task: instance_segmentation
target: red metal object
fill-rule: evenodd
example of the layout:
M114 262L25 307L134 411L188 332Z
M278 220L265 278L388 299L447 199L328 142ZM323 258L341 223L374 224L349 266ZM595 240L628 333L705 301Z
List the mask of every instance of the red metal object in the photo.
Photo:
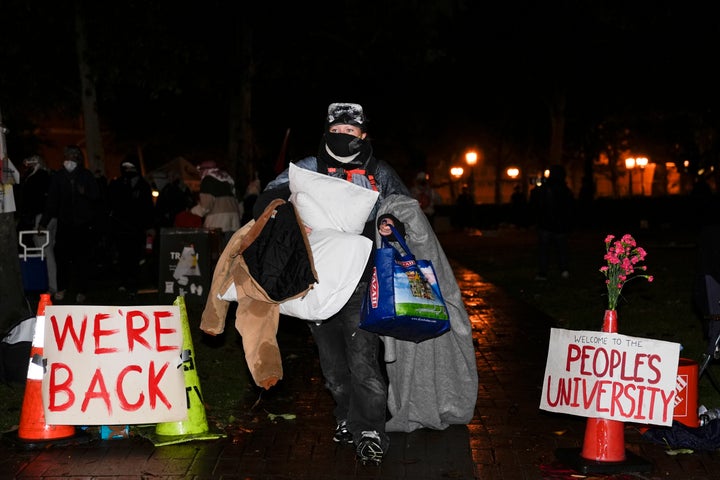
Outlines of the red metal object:
M698 428L700 425L698 414L698 377L699 366L696 361L686 358L680 358L678 367L675 404L673 415L673 419L691 428Z

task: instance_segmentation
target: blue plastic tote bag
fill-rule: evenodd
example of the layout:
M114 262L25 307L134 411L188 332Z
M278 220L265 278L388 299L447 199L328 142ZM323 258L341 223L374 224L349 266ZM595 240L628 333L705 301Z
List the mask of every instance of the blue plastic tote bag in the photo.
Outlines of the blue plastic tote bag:
M382 247L376 249L373 273L361 312L360 328L382 335L418 343L438 336L450 330L449 315L439 287L432 262L428 260L417 260L395 228L390 226L403 252L400 251L387 240L382 237Z

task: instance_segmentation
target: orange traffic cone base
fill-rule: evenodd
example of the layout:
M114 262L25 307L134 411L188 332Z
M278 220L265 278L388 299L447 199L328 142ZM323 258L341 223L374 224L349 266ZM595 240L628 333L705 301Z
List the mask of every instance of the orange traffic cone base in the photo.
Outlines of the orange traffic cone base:
M652 463L628 450L625 451L624 460L613 462L589 460L583 457L581 448L563 448L555 450L556 458L566 466L573 469L580 474L612 474L638 472L638 473L649 472L652 470Z
M556 457L564 464L582 474L608 474L651 471L652 467L651 463L625 449L624 430L625 426L624 422L598 418L587 418L583 448L560 449L556 450Z
M27 380L23 406L21 414L18 435L21 439L31 441L60 439L70 437L75 434L75 427L70 425L46 425L43 411L41 387L41 382Z
M583 447L581 454L585 459L604 462L620 462L625 460L624 422L595 418L588 418L585 433Z
M3 434L4 439L11 443L20 450L34 450L45 449L53 447L58 447L80 445L89 444L94 438L85 430L76 429L70 437L54 438L43 440L30 440L22 438L18 435L18 430L11 431Z

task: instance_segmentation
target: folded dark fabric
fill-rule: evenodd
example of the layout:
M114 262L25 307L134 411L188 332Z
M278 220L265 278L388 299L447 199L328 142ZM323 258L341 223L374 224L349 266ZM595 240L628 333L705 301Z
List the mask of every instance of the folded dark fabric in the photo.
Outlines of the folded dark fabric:
M657 427L648 429L643 435L643 437L660 444L666 445L672 448L686 448L696 450L715 450L720 448L720 419L715 419L702 426L695 428L690 427L680 422L674 421L671 427Z
M263 227L259 234L242 253L251 275L266 292L270 298L280 301L290 298L306 290L317 281L313 267L312 254L303 231L303 227L296 215L294 207L291 203L287 202L274 207L274 213Z

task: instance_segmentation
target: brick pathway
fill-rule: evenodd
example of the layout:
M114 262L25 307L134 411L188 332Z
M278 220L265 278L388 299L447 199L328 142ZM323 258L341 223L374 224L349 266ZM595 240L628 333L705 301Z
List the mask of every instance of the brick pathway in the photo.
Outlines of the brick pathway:
M453 426L444 431L421 430L409 434L391 433L392 447L380 467L363 466L356 462L352 448L335 445L331 439L333 425L332 400L323 387L314 346L304 326L298 331L298 321L282 321L279 339L285 362L286 378L262 397L240 422L248 427L233 437L158 447L138 435L124 440L95 441L82 445L27 450L17 448L7 435L0 448L0 478L33 479L233 479L254 480L327 479L465 479L502 480L583 478L561 469L555 450L571 451L582 446L586 420L579 417L551 414L538 409L551 319L510 298L470 270L456 264L455 273L464 296L473 327L479 377L479 394L474 418L468 426ZM669 456L662 445L649 443L629 424L625 431L626 449L652 465L652 470L639 475L622 471L611 478L673 479L698 480L720 478L720 457L714 452ZM295 413L296 420L269 419L267 413Z

